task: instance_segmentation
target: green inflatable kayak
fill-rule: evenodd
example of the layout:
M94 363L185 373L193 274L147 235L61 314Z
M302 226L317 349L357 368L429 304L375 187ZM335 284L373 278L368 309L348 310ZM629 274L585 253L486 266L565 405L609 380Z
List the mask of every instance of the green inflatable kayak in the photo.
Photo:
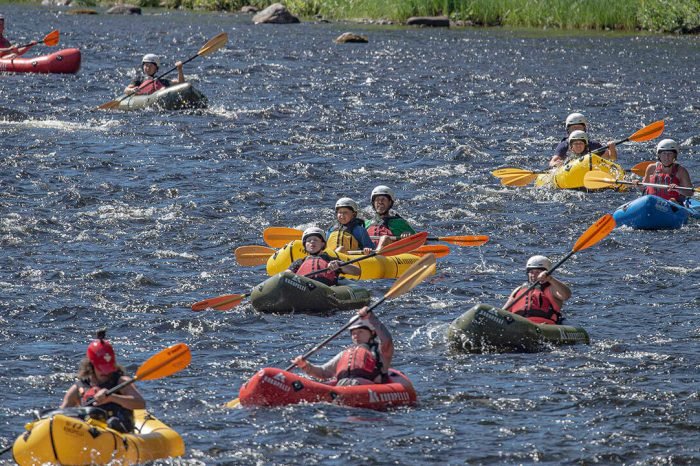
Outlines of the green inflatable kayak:
M556 345L590 344L589 336L583 328L565 325L536 324L521 316L486 304L477 304L451 323L447 332L447 338L450 345L455 350L472 353L493 352L535 352L544 350Z
M201 109L207 107L208 102L206 96L193 87L191 83L187 82L161 89L152 94L142 95L122 96L117 108L123 110L140 109L150 107L166 110Z
M271 277L254 288L250 295L251 305L260 312L283 313L290 313L297 312L315 314L328 314L336 310L347 310L358 309L369 304L370 298L370 291L356 286L328 286L312 279L297 275L288 271L284 271Z

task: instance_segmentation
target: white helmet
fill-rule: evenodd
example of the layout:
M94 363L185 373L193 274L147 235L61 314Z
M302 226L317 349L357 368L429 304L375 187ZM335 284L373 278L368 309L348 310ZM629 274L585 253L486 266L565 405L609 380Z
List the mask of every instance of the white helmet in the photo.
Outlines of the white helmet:
M656 149L656 153L664 151L674 151L677 155L679 151L679 145L675 140L671 139L664 139L657 144Z
M326 240L326 236L325 233L321 228L315 227L310 227L305 230L304 231L302 235L302 243L305 243L307 238L311 236L316 236L320 238L325 244Z
M532 269L542 269L549 270L552 265L551 261L545 256L540 255L536 255L529 258L526 265L526 270L528 271Z
M335 205L335 210L336 210L341 207L345 207L349 208L355 212L355 213L359 212L359 207L357 203L352 199L347 197L343 197L338 200Z
M588 122L584 115L580 113L571 113L566 119L565 126L567 130L571 125L575 125L582 124L588 130Z
M143 56L142 61L142 65L145 63L150 63L155 64L159 69L160 65L160 57L154 54L147 54Z
M395 200L395 196L393 191L388 187L383 185L379 185L372 190L371 197L371 203L373 204L375 197L380 195L385 196L389 198L393 204Z
M579 130L575 130L569 135L568 142L570 146L573 141L584 141L587 146L589 142L587 133L584 131Z
M368 330L373 333L377 333L373 325L366 319L358 319L347 329L350 331L360 328L364 328Z

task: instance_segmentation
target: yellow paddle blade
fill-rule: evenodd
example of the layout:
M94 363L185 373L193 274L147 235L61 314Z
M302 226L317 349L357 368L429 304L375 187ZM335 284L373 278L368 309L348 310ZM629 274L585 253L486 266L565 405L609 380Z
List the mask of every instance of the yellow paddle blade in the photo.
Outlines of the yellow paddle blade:
M134 378L140 380L152 380L162 378L173 374L180 371L189 365L191 358L191 354L187 345L183 343L178 343L158 353L151 357L139 367Z
M611 214L605 214L581 235L573 247L573 253L591 247L606 237L616 226L615 220Z
M435 256L428 253L410 267L398 278L390 289L385 295L384 298L388 299L402 295L411 290L420 283L427 277L435 273L436 267L436 260Z
M44 37L43 42L45 45L50 46L54 46L58 44L59 42L60 34L59 30L53 30Z
M288 243L295 240L301 240L303 232L297 229L285 227L268 227L263 232L263 239L265 243L272 247L283 247Z
M631 135L628 139L631 141L639 142L640 141L647 141L659 137L662 133L664 129L664 120L660 120L648 125Z
M583 182L584 182L584 186L588 189L601 189L608 188L616 185L620 183L617 180L610 178L608 173L599 170L595 170L585 174Z
M646 171L649 165L655 164L655 162L651 161L644 161L637 164L630 169L631 172L639 176L643 177L646 175Z
M498 178L518 176L537 174L531 171L518 168L501 168L503 169L498 169L490 173L494 176Z
M236 408L240 407L240 399L238 398L235 399L230 401L224 404L224 407L229 408Z
M270 256L274 254L277 250L264 246L251 245L249 246L241 246L235 249L234 253L238 263L243 266L257 266L266 264Z
M501 177L501 184L505 186L510 186L523 187L528 185L534 181L537 178L538 174L530 172L529 174L519 175L513 175L506 177Z
M445 242L459 246L480 246L484 244L489 241L489 236L483 235L467 235L465 236L456 236L438 237L437 240Z
M209 54L221 48L227 43L228 37L227 33L222 32L213 38L209 41L198 51L197 55L204 56Z
M228 294L200 301L192 305L191 308L194 311L203 311L210 308L216 310L225 311L237 306L249 295L245 294Z

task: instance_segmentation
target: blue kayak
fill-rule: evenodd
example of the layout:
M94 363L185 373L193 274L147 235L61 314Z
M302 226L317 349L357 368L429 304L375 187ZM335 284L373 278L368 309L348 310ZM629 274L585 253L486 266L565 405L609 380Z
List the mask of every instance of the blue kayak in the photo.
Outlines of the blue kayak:
M636 229L656 230L661 229L678 229L688 222L688 218L700 218L700 201L689 198L684 206L653 195L644 195L616 209L613 216L618 226L626 225Z

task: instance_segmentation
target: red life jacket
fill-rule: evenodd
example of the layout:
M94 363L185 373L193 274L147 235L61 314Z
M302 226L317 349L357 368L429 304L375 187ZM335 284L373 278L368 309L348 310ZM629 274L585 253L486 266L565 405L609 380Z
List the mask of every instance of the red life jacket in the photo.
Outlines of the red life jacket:
M668 185L673 184L680 185L680 180L677 175L679 167L678 163L674 163L671 170L671 173L663 173L663 165L657 161L655 173L650 178L650 183ZM647 186L645 190L645 194L655 195L667 200L674 198L679 202L683 202L686 198L679 191L662 188L651 187Z
M136 93L138 95L145 95L152 94L161 89L167 87L165 83L163 83L161 79L155 80L152 78L147 78L141 85L140 84Z
M367 228L368 233L370 237L389 236L395 236L391 230L388 226L387 222L385 220L381 220L381 221L373 223Z
M310 255L306 257L295 273L302 276L307 275L315 271L325 269L333 258L324 253L316 255ZM331 286L337 285L338 281L338 272L329 270L325 272L312 275L309 278Z
M534 323L558 324L562 319L561 312L561 307L554 298L549 290L550 284L534 287L524 298L518 300L510 309L510 311L527 318ZM527 282L519 287L514 296L515 299L519 298L526 290L530 285Z
M336 367L336 377L338 380L348 378L363 378L376 382L382 378L381 362L377 353L371 350L366 345L355 345L344 350L340 358Z

